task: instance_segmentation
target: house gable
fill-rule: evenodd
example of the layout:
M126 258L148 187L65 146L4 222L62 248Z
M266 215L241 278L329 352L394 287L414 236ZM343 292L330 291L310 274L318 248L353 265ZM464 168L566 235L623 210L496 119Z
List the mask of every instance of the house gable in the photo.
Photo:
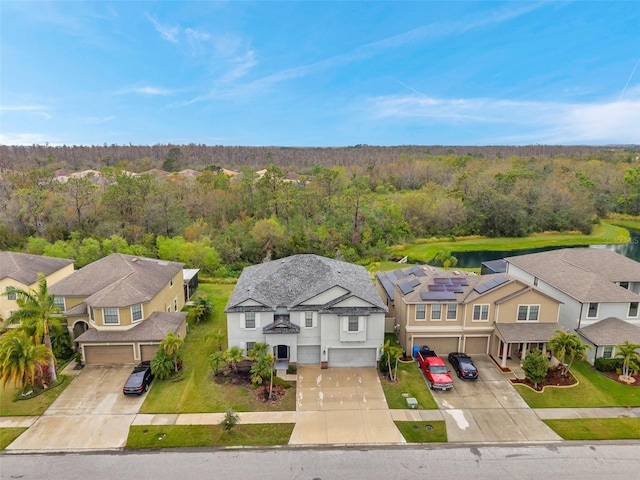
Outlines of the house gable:
M305 300L299 303L299 305L304 306L320 305L324 305L333 301L349 293L347 289L337 285L329 289Z

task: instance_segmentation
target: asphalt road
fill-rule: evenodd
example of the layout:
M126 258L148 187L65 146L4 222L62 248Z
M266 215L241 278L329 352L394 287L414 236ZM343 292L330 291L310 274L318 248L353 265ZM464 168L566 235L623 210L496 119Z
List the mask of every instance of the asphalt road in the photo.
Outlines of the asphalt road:
M73 480L127 478L149 479L204 478L250 480L281 479L312 480L369 480L376 479L387 480L420 478L492 480L511 479L535 480L553 478L589 480L602 479L613 480L634 478L632 472L640 472L640 459L637 442L516 446L445 446L353 448L308 449L304 448L167 451L139 452L114 452L71 454L4 454L0 456L0 479Z

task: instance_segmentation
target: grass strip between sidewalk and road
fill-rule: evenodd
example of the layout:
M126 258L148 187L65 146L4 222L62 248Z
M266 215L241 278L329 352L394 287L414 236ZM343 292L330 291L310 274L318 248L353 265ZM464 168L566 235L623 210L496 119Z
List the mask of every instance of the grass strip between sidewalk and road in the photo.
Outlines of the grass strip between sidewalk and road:
M536 392L526 386L514 385L517 391L531 408L576 408L599 407L640 407L640 387L626 385L615 381L603 375L597 371L586 361L575 361L571 368L571 372L579 382L576 386L558 388L550 387L545 388L543 392Z
M23 433L23 432L27 430L27 427L9 427L5 428L0 428L0 450L3 450Z
M232 446L268 446L287 445L290 438L295 424L250 424L244 425L238 424L228 433L219 425L173 425L151 426L131 426L126 447L130 449L158 448L202 447L213 446L225 447Z
M409 408L406 402L406 397L412 397L417 399L419 409L438 409L438 406L430 392L427 386L423 376L415 361L411 361L406 363L398 363L397 382L391 382L387 379L381 379L381 383L388 405L390 409L405 409Z
M611 440L634 439L640 439L640 418L589 418L587 419L572 419L542 420L546 424L565 440Z
M400 432L408 443L446 443L447 439L446 426L444 421L396 421L395 424Z

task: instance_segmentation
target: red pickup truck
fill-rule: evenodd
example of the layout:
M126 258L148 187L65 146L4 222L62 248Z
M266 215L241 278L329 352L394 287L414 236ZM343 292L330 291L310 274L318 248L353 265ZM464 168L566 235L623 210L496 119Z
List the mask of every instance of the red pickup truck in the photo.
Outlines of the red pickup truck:
M416 359L425 376L430 389L437 389L445 391L453 388L453 381L442 358L437 355L435 351L431 350L426 346L424 346L416 352Z

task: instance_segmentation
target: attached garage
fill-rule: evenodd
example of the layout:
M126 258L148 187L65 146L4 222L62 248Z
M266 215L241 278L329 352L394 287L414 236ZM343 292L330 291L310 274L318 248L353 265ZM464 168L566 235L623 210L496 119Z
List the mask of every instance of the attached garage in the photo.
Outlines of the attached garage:
M377 348L334 348L329 349L328 362L328 367L375 367L377 362Z
M122 364L135 363L134 356L134 346L130 344L128 345L84 345L84 356L86 364Z
M141 361L150 361L159 347L159 345L155 344L157 345L141 345L140 348L141 357Z
M488 354L488 347L489 337L466 337L465 340L464 352L470 355L484 354Z
M436 351L439 355L444 356L451 352L455 352L459 351L459 337L413 337L413 345L420 347L426 344L431 349Z
M318 345L316 346L297 346L297 364L321 364L321 355L320 346Z

